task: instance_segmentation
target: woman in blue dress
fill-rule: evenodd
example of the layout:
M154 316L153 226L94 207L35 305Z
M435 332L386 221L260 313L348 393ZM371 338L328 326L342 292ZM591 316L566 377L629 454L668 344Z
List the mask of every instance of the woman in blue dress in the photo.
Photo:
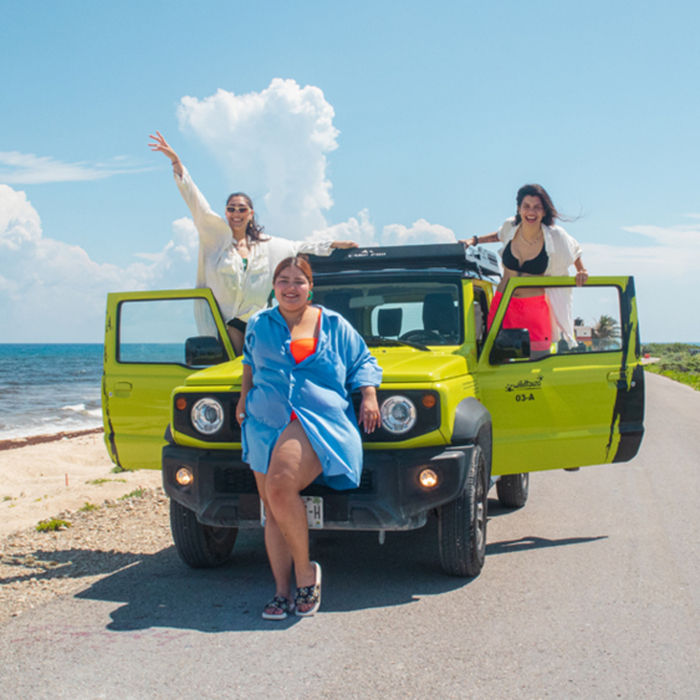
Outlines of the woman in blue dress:
M306 510L299 493L319 477L331 488L348 489L359 485L362 466L362 442L351 399L351 392L358 390L362 393L358 422L371 434L381 423L375 387L380 385L382 372L361 336L342 316L331 310L311 304L313 279L311 267L305 257L297 255L280 262L273 275L273 290L279 306L261 311L250 319L245 335L242 388L236 414L242 429L243 458L254 472L259 493L266 510L265 543L276 587L275 596L264 608L262 615L264 619L284 619L293 611L300 617L314 614L321 603L321 566L310 560ZM295 576L296 594L291 596L292 568Z

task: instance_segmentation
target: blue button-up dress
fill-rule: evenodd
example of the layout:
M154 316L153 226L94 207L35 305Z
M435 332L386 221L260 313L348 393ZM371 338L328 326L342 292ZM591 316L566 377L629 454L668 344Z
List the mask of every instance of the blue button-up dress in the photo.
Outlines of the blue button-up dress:
M273 448L294 411L321 463L323 479L327 485L339 490L354 488L359 485L362 468L362 442L351 400L351 393L363 386L377 386L381 383L382 371L361 336L343 317L334 311L321 307L321 319L316 352L297 364L290 350L291 336L288 325L276 306L258 313L248 322L242 361L252 367L253 385L246 398L246 416L242 428L243 459L255 471L266 473Z

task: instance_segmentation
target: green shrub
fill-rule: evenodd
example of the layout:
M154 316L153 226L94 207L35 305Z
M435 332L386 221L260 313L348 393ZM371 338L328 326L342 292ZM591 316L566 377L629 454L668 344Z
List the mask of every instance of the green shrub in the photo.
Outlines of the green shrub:
M85 483L91 485L100 485L113 482L126 483L125 479L98 478L93 480L86 481Z
M692 387L696 390L700 391L700 374L674 370L664 369L655 364L653 364L644 366L646 370L669 378Z
M645 343L642 347L643 353L659 358L657 362L644 366L649 371L667 377L690 386L700 391L700 346L694 344L678 343Z
M56 518L50 518L52 519L41 520L36 526L36 531L41 532L57 531L71 527L71 523L68 521Z
M118 500L125 500L131 498L140 498L144 496L145 492L144 488L138 488L133 491L118 498Z

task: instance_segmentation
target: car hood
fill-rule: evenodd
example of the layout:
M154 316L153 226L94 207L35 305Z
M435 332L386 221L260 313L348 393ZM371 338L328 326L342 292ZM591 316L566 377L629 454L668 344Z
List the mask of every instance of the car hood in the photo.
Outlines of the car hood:
M404 382L431 382L442 381L467 372L466 358L446 351L433 351L428 352L405 348L372 348L372 353L376 358L383 370L382 384Z
M383 371L382 384L415 382L419 383L443 381L467 372L466 358L446 351L421 351L410 348L393 348L372 348L371 352L376 358ZM242 367L241 358L212 366L192 373L185 381L185 386L240 386Z
M213 386L211 385L224 386L233 385L240 386L242 371L242 362L240 357L236 359L193 372L185 379L185 386Z

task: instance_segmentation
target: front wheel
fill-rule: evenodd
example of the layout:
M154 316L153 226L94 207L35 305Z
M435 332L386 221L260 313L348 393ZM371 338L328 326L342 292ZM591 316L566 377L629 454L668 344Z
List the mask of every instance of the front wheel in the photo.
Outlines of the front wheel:
M170 503L170 519L171 531L177 552L183 562L193 568L210 568L218 566L224 563L229 559L237 537L238 529L204 525L198 521L194 512L172 499Z
M464 490L455 500L438 508L438 536L441 564L443 569L448 575L464 577L476 577L480 572L484 563L486 546L487 500L489 473L487 461L481 448L478 444L473 449Z
M529 488L529 473L521 473L500 477L496 484L497 496L502 506L509 508L520 508L524 506L528 500Z

